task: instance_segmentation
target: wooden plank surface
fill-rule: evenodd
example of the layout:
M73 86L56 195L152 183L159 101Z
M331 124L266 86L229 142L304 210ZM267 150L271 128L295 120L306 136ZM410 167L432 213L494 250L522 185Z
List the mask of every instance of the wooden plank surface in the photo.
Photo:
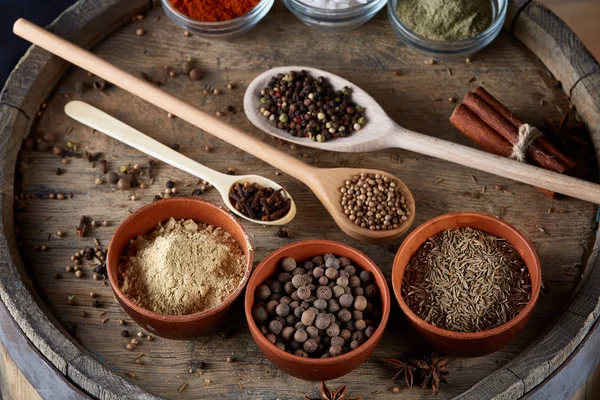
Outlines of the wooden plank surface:
M375 96L398 122L410 129L468 144L446 121L453 107L445 98L460 97L473 86L482 84L525 118L541 125L544 117L557 120L569 104L536 58L506 34L469 64L454 63L426 67L422 59L398 43L381 16L355 32L325 35L308 30L279 6L248 36L232 42L209 42L195 37L187 38L166 17L154 22L154 15L127 26L95 48L97 53L129 70L143 72L167 81L163 87L213 112L232 104L238 112L224 117L260 136L245 120L239 108L244 85L262 70L277 64L305 64L331 70L359 84ZM16 202L16 222L21 229L26 269L45 303L62 326L83 349L108 368L150 392L172 398L213 398L234 397L257 398L296 398L305 394L316 395L317 384L303 382L283 375L262 357L248 335L240 306L227 329L228 339L217 335L188 343L159 340L138 347L145 355L143 365L133 364L133 355L126 352L117 321L123 314L107 286L91 279L90 267L86 267L86 278L79 280L63 272L62 279L53 280L54 273L62 271L73 251L91 244L94 236L105 246L117 221L161 191L167 179L177 180L184 193L191 192L195 179L161 164L157 181L151 189L135 192L142 200L131 203L126 194L92 184L99 171L79 158L64 166L54 155L34 153L25 156L18 170L17 192L37 197ZM566 303L578 283L593 241L595 207L573 200L549 201L531 188L484 174L474 173L476 184L472 179L470 170L404 152L391 151L360 155L337 155L306 149L293 149L265 138L307 161L321 166L350 165L385 169L401 177L414 192L417 200L417 224L441 213L468 209L498 214L504 208L504 217L532 238L542 260L545 285L551 290L541 298L535 315L524 334L507 348L483 358L453 361L450 385L442 388L443 398L462 393L482 378L507 364L553 322L558 307ZM290 225L294 240L313 237L326 237L348 242L368 253L389 277L392 259L400 240L386 246L366 245L350 240L332 227L328 216L305 187L240 151L219 142L116 88L103 93L89 91L81 97L167 144L179 144L181 152L219 170L235 167L238 172L258 171L284 184L299 202L299 218ZM70 121L61 113L67 95L75 99L74 86L77 81L90 81L85 72L74 69L48 99L42 118L33 129L34 138L51 131L62 146L68 139L91 151L101 151L108 157L110 170L124 164L145 163L147 157ZM390 374L378 361L381 357L408 352L427 351L400 317L400 310L395 306L385 339L370 361L338 382L350 384L351 393L372 399L391 394ZM165 78L163 67L167 64L177 66L190 55L208 72L203 82L192 85L186 77ZM257 260L288 240L275 237L276 229L247 226L257 249ZM111 227L94 229L87 239L76 238L73 229L83 212L95 219L112 221ZM594 152L575 149L580 166L578 174L590 179L596 176ZM32 252L33 245L47 243L47 234L62 228L68 234L61 242L51 237L47 253ZM203 377L187 374L188 362L201 359L209 364ZM84 357L75 357L68 373L77 375L88 363ZM340 47L325 52L323 47L305 48L304 43L323 43L324 37ZM203 83L219 87L224 93L218 96L203 96ZM104 304L101 310L90 308L89 292L94 290ZM47 200L50 191L73 194L73 200ZM404 398L427 398L429 392L402 390ZM77 306L67 306L67 295L77 294ZM148 34L137 38L135 30L142 25ZM224 88L230 80L239 86L232 92ZM516 78L523 84L517 93L511 84ZM546 213L548 207L563 210L564 214ZM204 197L218 202L217 193L209 192ZM492 191L494 185L502 185L508 193ZM189 385L181 395L176 391L184 381ZM65 169L65 175L55 176L56 167ZM228 365L224 359L232 354L236 361ZM203 151L206 144L214 149L209 155ZM401 71L401 77L392 76L393 70ZM87 318L79 316L82 309L88 312ZM95 377L87 376L91 386ZM480 193L483 184L489 191ZM295 33L305 34L301 41ZM474 75L476 82L466 83ZM446 67L454 71L449 77Z

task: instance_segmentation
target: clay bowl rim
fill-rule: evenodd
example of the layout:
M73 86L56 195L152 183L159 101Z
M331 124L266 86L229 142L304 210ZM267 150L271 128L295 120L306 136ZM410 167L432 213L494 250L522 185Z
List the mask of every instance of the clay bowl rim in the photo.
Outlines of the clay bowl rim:
M191 322L203 319L219 313L225 310L237 299L244 289L248 282L252 271L254 251L246 231L239 221L233 215L233 214L214 203L205 200L184 196L179 197L164 199L153 202L141 207L128 216L122 221L114 232L108 247L106 267L112 289L116 296L135 312L147 318L173 323ZM121 290L118 283L118 264L114 265L108 262L111 258L111 254L114 250L117 236L120 235L126 225L134 222L144 214L152 211L154 207L168 203L173 203L177 202L186 203L190 201L194 203L194 207L204 207L209 208L214 212L221 213L231 220L243 235L247 251L245 271L242 279L234 291L216 306L198 313L179 315L170 315L160 314L139 306L125 295ZM125 311L129 314L129 312L125 307ZM121 254L117 255L120 259ZM242 243L238 243L241 247Z
M309 239L295 242L288 244L273 251L258 264L248 282L245 297L245 302L244 306L247 322L250 330L255 341L260 341L266 346L271 348L277 356L288 362L296 362L305 366L309 365L326 366L338 364L340 362L345 362L369 350L368 349L367 343L376 341L382 338L388 322L391 309L391 298L389 288L385 277L377 265L365 254L359 250L346 244L334 241L321 239ZM269 342L259 329L253 319L251 306L254 302L254 290L265 281L258 282L254 285L258 270L264 267L266 263L274 259L279 260L286 256L286 252L290 249L301 245L318 245L323 247L322 254L328 253L333 246L338 246L344 248L352 253L353 261L357 258L374 268L373 274L377 276L384 284L383 289L376 278L375 281L380 291L380 294L389 300L387 310L383 301L382 303L382 316L380 320L379 325L373 335L360 346L355 349L341 355L324 359L303 357L288 353ZM252 285L257 287L251 290ZM257 343L259 350L261 346Z
M431 333L451 339L472 340L487 338L499 335L513 328L529 317L537 302L541 287L541 265L535 249L529 240L517 229L512 225L498 218L486 214L474 212L458 212L440 215L427 221L412 231L405 239L397 252L393 262L392 277L392 286L396 299L405 315L415 324ZM407 243L430 225L440 221L453 220L463 217L472 217L499 225L509 230L523 241L525 252L531 253L534 261L532 265L525 263L531 277L533 271L537 271L538 276L537 283L532 288L532 295L528 303L523 310L512 319L505 323L492 329L478 332L455 332L437 327L423 320L414 313L403 300L401 291L406 265L401 266L399 259L402 254L406 252Z

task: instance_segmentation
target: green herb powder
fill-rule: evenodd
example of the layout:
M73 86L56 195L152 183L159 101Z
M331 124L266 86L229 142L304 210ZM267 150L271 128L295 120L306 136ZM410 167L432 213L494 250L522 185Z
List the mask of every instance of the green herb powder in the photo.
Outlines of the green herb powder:
M491 0L398 0L397 15L404 24L413 31L420 35L430 39L448 41L464 40L480 34L491 25L493 18L493 12Z

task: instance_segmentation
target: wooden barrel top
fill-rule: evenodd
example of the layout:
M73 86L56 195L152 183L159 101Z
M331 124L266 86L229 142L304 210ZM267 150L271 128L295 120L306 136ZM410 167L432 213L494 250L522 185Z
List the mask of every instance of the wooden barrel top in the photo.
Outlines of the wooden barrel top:
M206 40L195 36L187 37L149 0L80 0L53 23L49 29L127 70L139 72L162 82L162 87L213 113L233 105L235 112L224 111L224 119L309 162L323 167L347 166L383 169L398 176L412 189L417 206L416 226L435 216L454 211L478 211L495 215L515 225L532 240L542 262L544 290L531 320L522 334L502 350L484 357L452 360L447 385L442 385L441 397L511 399L549 392L548 378L559 373L566 364L581 365L578 356L585 343L597 343L596 327L600 308L600 264L596 250L597 206L573 199L550 200L529 186L412 153L394 150L360 154L340 154L289 146L257 131L246 119L241 108L245 86L263 70L279 65L306 65L328 70L349 79L370 92L393 118L406 128L471 146L447 121L456 103L448 102L481 84L527 121L543 126L545 119L557 124L572 103L591 132L584 145L570 144L569 151L578 164L576 176L597 181L597 155L600 148L600 67L574 34L550 11L535 1L511 1L504 31L492 45L475 56L471 63L458 62L429 64L398 40L382 13L359 29L342 33L323 33L307 28L280 4L249 34L230 41ZM256 249L255 260L291 241L322 237L351 244L369 255L390 279L392 259L403 238L384 245L368 245L343 235L308 188L257 159L202 132L118 88L75 92L76 82L92 83L93 78L42 50L32 47L16 68L2 92L0 139L0 185L2 192L0 231L0 296L15 324L49 366L82 391L65 397L88 395L102 399L123 398L227 398L292 399L317 396L318 384L286 376L263 357L248 332L240 303L222 333L192 341L144 340L133 353L124 349L128 340L119 335L124 327L134 335L138 330L116 302L108 285L92 279L92 265L85 265L82 279L64 271L75 251L96 244L105 249L117 224L133 210L147 203L173 179L183 195L190 195L198 180L167 165L159 164L155 183L148 189L123 192L108 184L95 185L95 179L102 176L97 165L69 155L65 165L55 154L19 151L23 138L54 134L57 144L77 143L79 152L102 153L112 171L124 164L147 164L145 155L69 119L62 109L71 98L84 100L216 170L234 169L239 173L260 173L286 186L298 203L298 216L289 226L291 239L277 237L278 227L263 227L243 222ZM392 397L392 374L379 360L404 354L425 355L429 349L410 328L395 304L383 341L366 364L329 385L349 384L350 394L368 399ZM164 66L176 68L190 55L207 74L203 80L192 83L186 76L166 77ZM83 214L96 221L109 221L111 226L90 228L87 237L78 237L74 232ZM400 386L403 398L434 398L429 391ZM188 373L190 362L206 362L203 376ZM221 89L220 95L203 95L204 84ZM212 189L201 197L219 203L219 195ZM89 292L95 292L103 306L94 309ZM49 199L49 193L73 194L64 200ZM577 368L583 376L598 360ZM67 233L61 241L54 234L60 229ZM146 18L132 22L130 17L142 13ZM76 295L75 305L68 305L68 296ZM235 82L236 89L226 89L227 82ZM47 244L48 252L33 250ZM133 361L142 352L142 365ZM146 30L143 36L135 35L138 28ZM130 323L120 326L121 317ZM138 201L128 199L135 192Z

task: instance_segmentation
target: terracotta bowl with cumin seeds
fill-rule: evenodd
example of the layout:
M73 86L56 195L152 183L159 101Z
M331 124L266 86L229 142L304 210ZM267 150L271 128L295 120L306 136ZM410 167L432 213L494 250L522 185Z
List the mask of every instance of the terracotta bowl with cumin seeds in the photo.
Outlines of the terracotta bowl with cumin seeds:
M231 306L242 292L250 276L253 259L253 250L245 230L236 218L229 212L210 202L190 197L179 197L155 201L140 208L127 217L117 228L108 247L107 262L107 271L115 297L129 316L145 330L153 334L170 339L185 340L209 333L217 329L224 320ZM130 299L121 291L118 281L118 269L120 256L126 251L130 240L154 230L159 223L171 219L189 219L221 228L232 236L240 246L245 256L246 263L244 271L244 275L235 290L230 294L217 306L201 312L185 315L164 315L153 312L138 305Z
M541 266L534 248L527 238L513 226L498 218L485 214L470 212L460 212L442 215L426 222L417 228L404 240L395 257L392 274L392 284L395 296L402 310L414 329L437 350L446 355L469 357L485 355L498 350L506 345L515 338L524 327L533 312L541 287ZM413 256L428 239L448 229L469 227L505 239L516 251L524 262L529 273L531 285L531 296L527 304L516 316L505 323L492 329L472 333L456 332L439 328L423 320L412 311L404 300L401 292L405 271Z
M385 277L375 263L363 253L352 247L338 242L323 240L305 240L286 245L269 254L255 269L249 281L245 296L245 314L250 331L254 340L265 357L284 372L297 378L313 381L325 381L338 378L354 370L367 360L375 349L382 338L388 321L391 304L390 293ZM347 257L352 261L352 265L372 273L373 279L379 290L380 298L381 318L378 326L372 336L357 348L341 355L324 359L303 357L288 353L270 342L261 332L253 318L252 311L255 301L255 293L257 288L273 276L278 269L280 261L285 257L291 257L299 261L309 260L315 256L331 252L338 257Z

